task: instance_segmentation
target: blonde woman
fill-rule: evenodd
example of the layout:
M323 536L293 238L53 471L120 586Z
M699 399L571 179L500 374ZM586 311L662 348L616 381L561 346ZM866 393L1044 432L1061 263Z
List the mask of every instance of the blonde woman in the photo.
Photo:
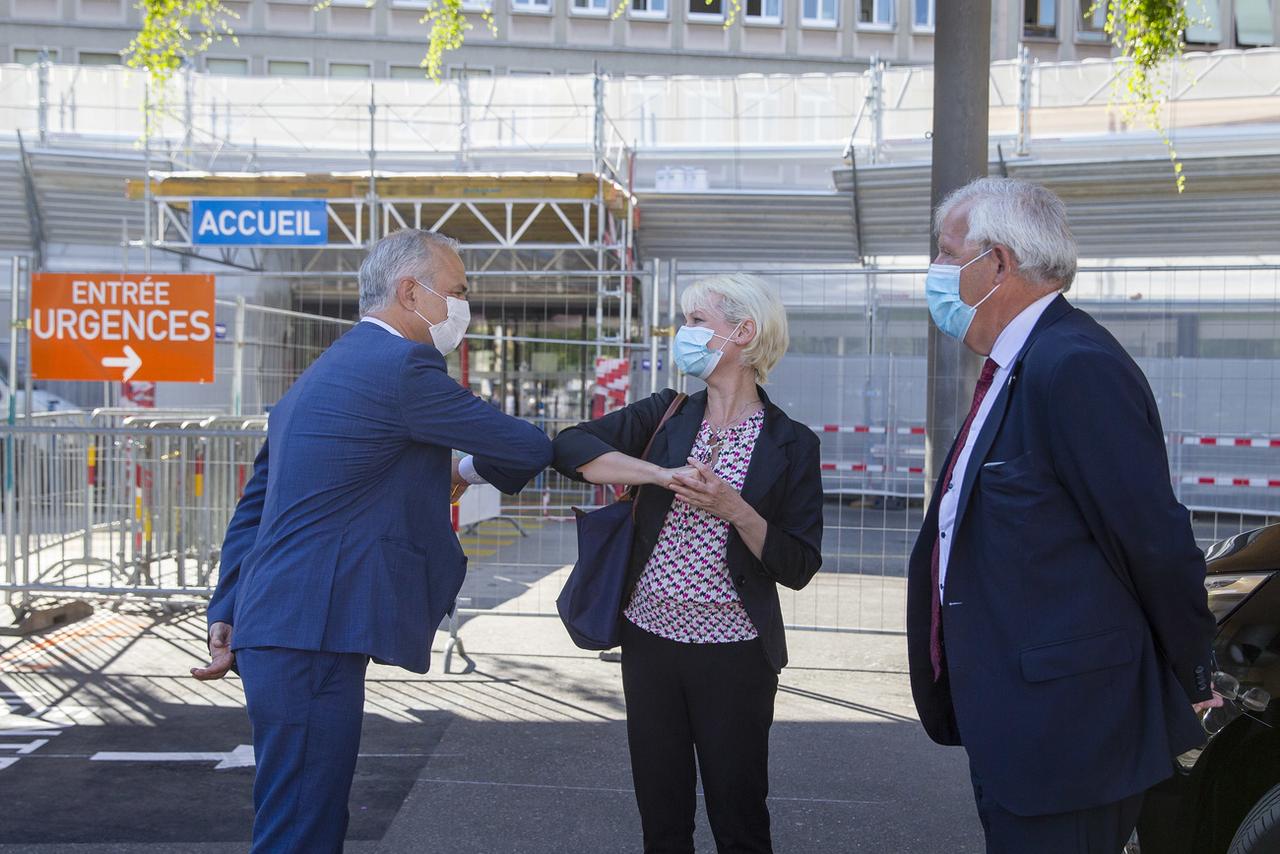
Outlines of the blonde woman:
M776 584L802 589L820 568L823 504L818 438L772 403L760 386L788 347L787 316L777 296L761 280L740 274L699 280L681 295L685 321L674 342L675 359L682 372L706 381L707 389L692 395L658 433L648 460L637 459L677 393L670 389L601 418L563 431L554 442L555 467L567 476L597 484L648 485L637 498L635 536L622 615L622 666L633 777L647 854L692 853L697 773L700 768L710 824L720 852L772 852L768 794L768 745L779 672L788 660Z

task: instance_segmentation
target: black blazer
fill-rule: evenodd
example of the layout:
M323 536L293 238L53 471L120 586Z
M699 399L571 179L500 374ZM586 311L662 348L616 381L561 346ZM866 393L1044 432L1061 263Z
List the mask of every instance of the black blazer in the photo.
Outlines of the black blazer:
M935 684L930 663L931 553L938 534L940 487L936 487L908 568L908 640L912 689L922 723L935 742L965 745L977 775L997 802L1016 815L1038 815L1093 808L1140 792L1172 774L1172 757L1204 742L1204 734L1190 706L1208 697L1214 620L1206 606L1205 565L1186 512L1173 495L1160 417L1144 375L1118 342L1087 314L1060 297L1048 306L1017 359L975 443L960 489L958 515L943 600L944 675Z
M804 587L820 568L823 521L823 493L817 436L772 404L762 389L758 392L765 407L765 420L755 445L742 490L743 497L769 524L761 560L756 559L731 527L727 549L727 566L733 583L763 643L766 658L776 672L788 663L783 624L776 583L798 590ZM569 478L584 481L577 469L608 452L619 451L638 458L677 393L669 389L602 417L562 431L553 442L554 468ZM707 396L705 390L690 396L656 436L648 461L664 467L680 467L686 464L704 417ZM640 489L636 511L635 537L624 599L625 606L651 555L675 495L669 490L648 486Z

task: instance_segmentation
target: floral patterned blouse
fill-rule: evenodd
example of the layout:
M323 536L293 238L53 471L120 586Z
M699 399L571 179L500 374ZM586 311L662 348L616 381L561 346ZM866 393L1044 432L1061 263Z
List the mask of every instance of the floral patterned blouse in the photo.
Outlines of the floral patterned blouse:
M637 584L624 616L637 627L666 639L687 643L725 643L754 639L759 635L732 584L726 563L730 523L676 499L671 506L653 552ZM735 490L741 491L764 417L763 411L723 431L715 431L704 421L693 446L692 457L713 464L713 471Z

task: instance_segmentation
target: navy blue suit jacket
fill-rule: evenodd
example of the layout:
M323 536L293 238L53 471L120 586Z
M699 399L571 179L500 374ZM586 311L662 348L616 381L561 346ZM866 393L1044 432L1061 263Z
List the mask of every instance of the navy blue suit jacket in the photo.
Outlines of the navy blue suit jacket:
M1205 736L1190 706L1210 696L1211 643L1215 625L1204 588L1205 564L1193 536L1189 515L1173 495L1160 417L1144 375L1116 340L1092 318L1060 297L1048 306L1019 356L978 437L964 476L943 601L944 676L935 684L929 657L931 554L937 536L940 487L935 489L908 570L908 629L912 690L923 725L935 742L965 745L982 784L1003 807L1019 815L1040 815L1096 807L1140 792L1172 774L1173 757L1202 743Z
M270 646L341 653L359 653L417 672L427 672L432 635L453 605L467 563L450 522L451 448L474 454L477 473L506 493L516 493L551 461L551 443L536 427L501 413L450 378L440 351L396 336L371 323L360 323L323 353L292 386L269 416L268 436L223 542L219 583L208 609L208 620L233 624L233 649Z

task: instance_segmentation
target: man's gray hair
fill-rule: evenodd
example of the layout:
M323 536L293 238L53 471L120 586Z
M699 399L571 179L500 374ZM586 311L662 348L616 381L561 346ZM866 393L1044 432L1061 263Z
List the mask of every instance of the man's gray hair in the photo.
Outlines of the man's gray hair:
M406 277L418 278L426 286L433 286L434 272L433 257L436 250L447 249L458 252L461 246L457 240L433 231L417 229L403 229L385 236L374 245L360 266L358 277L359 287L359 311L361 317L386 309L393 300L397 282Z
M948 195L937 207L934 222L935 232L940 231L944 220L957 206L967 206L968 232L965 242L985 249L994 244L1001 244L1009 248L1018 260L1019 272L1032 282L1056 286L1064 292L1069 290L1076 272L1078 248L1070 229L1065 205L1057 195L1040 185L1014 178L987 177L977 179Z

